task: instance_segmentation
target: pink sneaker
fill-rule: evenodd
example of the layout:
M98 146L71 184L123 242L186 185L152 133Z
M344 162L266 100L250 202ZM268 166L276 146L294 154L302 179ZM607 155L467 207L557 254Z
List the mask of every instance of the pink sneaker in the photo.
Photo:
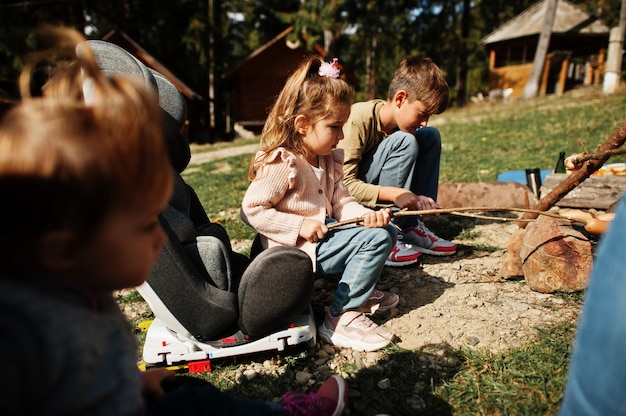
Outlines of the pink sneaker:
M399 303L399 295L389 292L377 290L374 291L367 301L359 310L361 312L367 314L374 314L377 312L381 312L392 309L394 307Z
M438 237L428 229L422 221L418 221L417 225L403 231L401 242L411 244L414 249L426 254L438 256L443 256L452 255L456 253L457 248L456 244Z
M338 416L342 413L347 401L348 393L347 385L344 379L337 375L333 375L327 379L315 393L287 392L283 397L282 407L286 415L291 416Z
M415 249L409 244L406 244L401 241L397 241L390 254L388 258L385 262L385 265L395 267L405 266L417 263L421 257L421 253Z
M391 332L382 326L378 325L365 316L362 312L354 311L347 311L336 317L331 316L327 307L325 320L319 328L318 334L322 340L332 345L349 348L361 351L374 351L384 347L390 343L394 336Z

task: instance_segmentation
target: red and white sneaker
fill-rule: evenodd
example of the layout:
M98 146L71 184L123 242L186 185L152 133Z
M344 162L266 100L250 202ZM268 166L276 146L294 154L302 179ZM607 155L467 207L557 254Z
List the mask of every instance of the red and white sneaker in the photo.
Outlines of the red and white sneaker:
M455 254L457 249L456 244L438 237L428 229L422 221L418 220L417 226L403 230L402 242L410 244L414 249L422 253L438 256L446 256Z
M401 241L397 241L390 254L385 262L385 265L393 267L398 267L405 266L417 263L421 257L421 253L414 248L410 244L406 244Z

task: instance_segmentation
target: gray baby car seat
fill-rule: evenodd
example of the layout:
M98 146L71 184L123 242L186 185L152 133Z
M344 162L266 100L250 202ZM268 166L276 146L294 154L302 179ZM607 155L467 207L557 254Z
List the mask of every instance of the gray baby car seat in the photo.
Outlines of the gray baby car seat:
M145 66L122 48L104 41L87 41L97 57L99 65L105 73L120 73L138 77L154 87L158 92L163 115L164 133L168 147L175 181L173 197L159 219L168 239L146 282L137 289L152 309L155 317L148 330L143 352L144 362L154 365L203 360L202 369L208 359L276 349L283 350L286 346L307 342L310 346L315 344L315 326L310 308L310 303L313 291L313 273L310 258L297 248L278 247L262 251L253 248L253 255L251 259L232 250L229 238L223 227L210 221L194 190L185 182L180 174L190 162L190 150L186 139L180 134L186 115L186 105L183 97L173 84L160 74Z

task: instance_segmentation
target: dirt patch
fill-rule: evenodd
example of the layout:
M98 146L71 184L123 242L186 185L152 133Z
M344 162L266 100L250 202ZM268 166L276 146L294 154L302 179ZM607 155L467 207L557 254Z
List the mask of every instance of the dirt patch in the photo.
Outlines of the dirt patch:
M454 240L459 246L456 255L445 257L424 256L423 265L400 268L385 267L378 287L400 294L399 306L387 315L375 318L377 322L386 326L400 339L398 346L412 351L425 345L445 343L454 348L468 347L496 352L523 345L541 328L556 323L573 322L578 318L579 307L572 302L568 302L559 296L535 292L530 289L524 280L508 281L501 278L499 274L510 235L518 229L516 223L508 222L504 223L450 216L443 216L424 220L430 228L440 236ZM329 304L335 282L318 282L315 303Z
M456 348L466 346L501 351L512 346L521 346L535 333L537 327L544 327L548 324L575 321L580 308L556 296L543 294L530 290L524 281L507 281L500 278L499 273L505 254L509 236L518 228L515 224L475 224L471 230L479 237L468 242L473 245L483 240L486 246L498 247L497 252L473 254L471 249L467 249L462 240L457 241L460 245L459 253L447 259L428 258L415 275L403 276L401 271L391 271L392 276L397 274L401 277L398 289L403 301L400 307L400 314L389 321L388 327L402 339L401 346L410 350L429 343L445 342Z

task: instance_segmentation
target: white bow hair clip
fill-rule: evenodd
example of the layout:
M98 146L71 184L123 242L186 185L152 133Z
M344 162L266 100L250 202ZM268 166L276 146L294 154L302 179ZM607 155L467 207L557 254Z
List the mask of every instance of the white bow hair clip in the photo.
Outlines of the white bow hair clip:
M340 75L340 70L338 66L338 58L333 58L332 63L326 62L325 61L321 64L318 72L320 76L325 77L333 78L334 79L338 79Z

